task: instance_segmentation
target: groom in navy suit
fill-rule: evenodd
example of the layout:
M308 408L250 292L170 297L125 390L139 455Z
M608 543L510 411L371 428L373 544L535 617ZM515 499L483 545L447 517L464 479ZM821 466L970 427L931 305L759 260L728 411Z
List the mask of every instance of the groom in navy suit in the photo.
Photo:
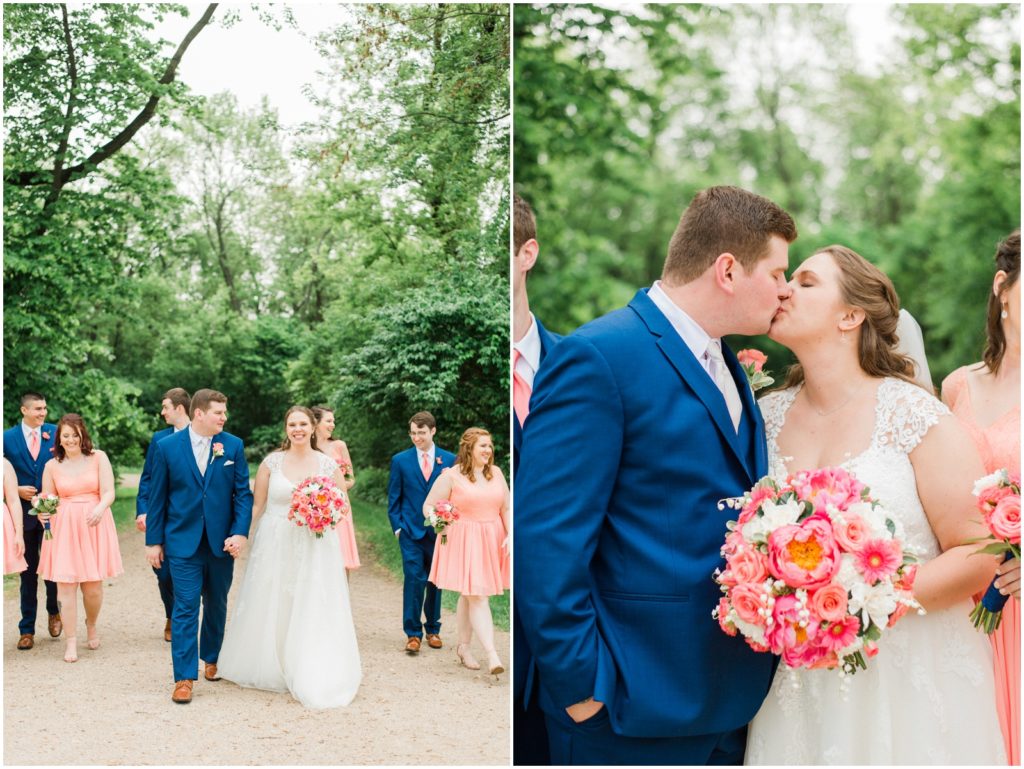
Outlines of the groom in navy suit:
M155 570L167 560L174 586L171 647L175 685L171 700L182 704L190 702L200 657L206 662L204 676L209 681L219 680L216 664L224 635L228 593L232 582L234 562L248 538L254 499L249 487L249 473L241 439L222 431L226 419L227 397L216 391L204 388L194 394L190 406L191 423L189 427L152 445L153 457L146 526L146 558ZM202 632L198 645L200 599L204 608Z
M409 425L409 435L414 446L392 456L388 489L388 517L402 554L404 579L403 594L403 627L406 637L405 651L411 655L419 653L425 629L428 646L435 649L443 648L440 635L441 590L427 580L432 561L436 535L433 529L424 526L423 505L430 488L443 469L454 464L455 456L435 445L436 421L430 413L424 411L412 415Z
M754 653L740 637L727 637L711 617L720 595L711 573L723 563L719 553L731 512L717 510L718 500L740 495L768 470L764 425L742 369L721 336L764 334L790 291L785 279L789 244L797 236L792 218L770 200L732 186L699 191L683 214L670 243L661 280L638 292L630 304L590 323L560 341L548 355L535 381L516 480L516 601L527 642L535 655L554 764L740 764L744 754L746 727L767 694L774 668L772 655Z
M526 279L536 263L539 252L535 216L528 202L519 195L514 195L513 220L514 271L513 280L513 404L514 410L513 431L513 479L517 474L524 423L529 411L529 400L537 370L549 352L561 337L548 331L530 311ZM546 765L550 763L547 729L539 702L536 668L522 629L517 606L513 606L514 677L513 724L513 765Z
M3 433L3 453L16 471L23 516L23 527L27 568L20 575L20 590L21 616L17 649L26 650L33 648L38 602L38 567L44 529L35 516L29 515L31 497L41 492L43 468L51 457L56 437L56 425L46 422L47 408L45 397L37 392L26 392L21 398L22 421ZM58 637L62 630L57 594L56 583L44 579L49 633L52 637ZM8 504L13 505L14 500L8 500Z

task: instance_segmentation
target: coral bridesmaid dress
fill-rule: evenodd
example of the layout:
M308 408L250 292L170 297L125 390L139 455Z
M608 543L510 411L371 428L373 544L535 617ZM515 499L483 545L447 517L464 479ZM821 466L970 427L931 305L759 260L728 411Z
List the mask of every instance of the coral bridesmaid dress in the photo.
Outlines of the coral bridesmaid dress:
M447 542L442 544L440 535L435 545L429 580L439 588L469 595L501 595L510 585L509 557L502 547L506 534L500 513L505 493L504 484L497 476L490 481L471 482L455 469L448 469L455 479L450 499L460 518L446 529Z
M1006 746L1007 757L1010 765L1019 765L1021 761L1020 742L1020 687L1021 621L1019 600L1011 598L1003 608L1003 618L999 627L990 637L993 645L997 709ZM1015 406L983 429L977 422L971 404L967 375L969 365L952 372L943 383L943 394L951 408L968 430L978 449L987 474L1004 467L1013 472L1020 472L1020 406Z
M343 557L346 570L358 569L361 564L359 558L358 549L355 535L353 518L354 513L350 511L349 515L342 516L335 527ZM333 457L339 467L344 463L348 463L351 468L351 462L348 457L342 455L340 442L335 442L334 446Z
M27 569L27 563L23 556L17 555L15 551L15 541L16 537L14 519L5 499L3 506L4 521L3 525L4 549L4 575L19 573ZM14 500L14 504L20 505L20 500Z
M90 527L85 519L100 499L99 457L93 454L85 471L77 475L69 474L64 463L53 462L53 480L59 500L58 511L50 520L52 539L43 539L38 572L44 579L65 583L76 583L97 581L122 574L123 569L114 520L109 508L104 511L98 524Z

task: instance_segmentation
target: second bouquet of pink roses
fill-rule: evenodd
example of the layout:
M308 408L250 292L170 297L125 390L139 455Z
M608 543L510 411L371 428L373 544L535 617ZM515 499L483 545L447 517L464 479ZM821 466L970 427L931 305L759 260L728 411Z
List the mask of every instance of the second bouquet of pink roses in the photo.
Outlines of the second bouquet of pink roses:
M715 575L724 595L714 613L724 632L733 635L740 633L754 650L778 654L788 668L839 669L841 678L852 674L878 652L877 644L885 629L892 626L912 607L924 613L912 595L916 558L905 548L901 523L869 494L869 489L843 469L827 468L793 474L781 484L766 476L741 498L725 500L718 506L740 510L738 520L727 524L729 530L722 551L727 567Z

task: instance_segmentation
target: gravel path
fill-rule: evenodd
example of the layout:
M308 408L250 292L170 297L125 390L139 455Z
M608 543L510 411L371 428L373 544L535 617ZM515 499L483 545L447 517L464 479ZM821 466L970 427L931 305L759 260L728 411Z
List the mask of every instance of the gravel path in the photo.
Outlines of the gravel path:
M509 765L509 674L496 677L462 668L454 656L455 616L447 612L442 618L444 650L423 649L417 657L404 654L401 627L402 586L368 557L351 578L352 603L363 666L363 681L357 697L349 707L323 711L307 710L288 695L240 688L232 683L197 681L192 704L182 707L171 702L172 677L169 644L163 641L163 613L154 576L143 556L142 535L132 529L119 535L126 574L106 582L104 604L99 623L101 648L92 652L85 647L84 611L79 604L79 662L63 663L63 638L50 639L43 620L38 623L35 649L21 652L15 648L19 615L17 585L4 590L4 764L282 765L500 765ZM496 641L504 663L510 664L509 633L498 631ZM237 561L230 606L244 570L245 557ZM482 650L474 640L476 657L485 659ZM40 585L40 610L45 616Z

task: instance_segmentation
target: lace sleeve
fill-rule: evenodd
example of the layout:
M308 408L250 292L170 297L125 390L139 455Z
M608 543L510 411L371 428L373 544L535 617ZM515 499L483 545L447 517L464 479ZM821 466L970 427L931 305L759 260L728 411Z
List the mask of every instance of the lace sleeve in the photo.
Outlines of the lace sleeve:
M320 465L320 473L330 479L338 469L337 461L321 451L321 455L319 459ZM341 487L344 491L344 486Z
M762 414L765 424L766 436L769 441L774 441L781 430L785 418L785 414L795 395L795 388L790 388L786 390L772 392L760 398L757 402Z
M264 458L263 463L268 469L272 471L281 469L281 465L283 458L283 452L279 451L273 451Z
M950 410L940 401L917 385L893 378L885 380L879 388L876 410L876 443L881 446L891 446L905 454L912 452L931 428L944 416L951 414Z

